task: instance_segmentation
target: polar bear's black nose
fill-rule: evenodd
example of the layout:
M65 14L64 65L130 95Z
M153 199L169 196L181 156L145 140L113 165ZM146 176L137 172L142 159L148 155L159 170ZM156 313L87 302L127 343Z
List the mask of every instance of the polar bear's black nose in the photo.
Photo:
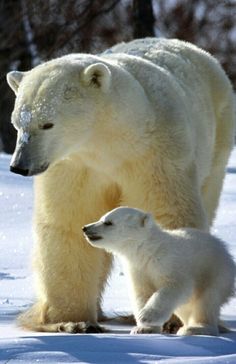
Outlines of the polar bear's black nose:
M29 169L25 169L14 166L10 166L10 171L14 173L19 174L23 176L28 176L29 174Z

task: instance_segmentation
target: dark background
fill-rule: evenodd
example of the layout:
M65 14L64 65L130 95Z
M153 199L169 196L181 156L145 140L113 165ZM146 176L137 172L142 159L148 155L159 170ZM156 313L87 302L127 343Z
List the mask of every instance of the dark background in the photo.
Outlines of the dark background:
M13 70L28 70L42 62L72 52L86 52L97 53L118 42L146 36L154 36L172 38L177 38L189 41L209 51L219 60L229 76L235 88L236 86L236 0L225 1L209 0L88 0L0 0L0 149L10 154L14 150L16 134L10 122L10 115L14 105L14 95L6 83L6 72Z

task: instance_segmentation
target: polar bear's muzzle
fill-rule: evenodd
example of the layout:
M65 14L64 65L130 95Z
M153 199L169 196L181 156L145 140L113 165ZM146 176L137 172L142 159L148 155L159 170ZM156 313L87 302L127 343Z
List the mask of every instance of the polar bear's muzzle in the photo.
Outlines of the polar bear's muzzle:
M103 239L102 238L102 236L98 235L97 234L93 232L91 228L87 226L84 226L82 229L87 238L91 241L95 241Z
M19 174L23 176L28 176L29 174L29 170L27 169L22 168L17 166L11 165L10 167L10 171L14 173Z
M43 164L37 167L33 167L31 164L19 163L21 162L17 160L13 160L11 163L10 167L10 171L14 173L19 174L23 176L34 176L44 172L48 167L50 165L46 164Z
M35 150L33 154L33 149L31 145L27 145L17 142L15 150L11 160L10 169L11 172L22 175L23 176L32 176L37 175L46 171L50 164L46 161L41 161L41 158L36 157L41 153L36 153L36 151Z
M34 169L28 169L20 166L14 165L10 165L10 171L14 173L19 174L23 176L34 176L44 172L48 167L48 165L41 166L40 168Z
M90 241L95 241L103 239L102 238L101 236L93 235L88 235L86 234Z

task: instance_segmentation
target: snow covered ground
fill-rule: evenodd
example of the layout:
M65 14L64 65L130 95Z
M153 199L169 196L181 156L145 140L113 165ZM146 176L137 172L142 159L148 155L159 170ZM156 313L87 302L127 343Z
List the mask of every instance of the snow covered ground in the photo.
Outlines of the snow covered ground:
M26 332L16 327L15 322L16 315L27 307L34 299L30 261L32 242L32 234L31 230L33 195L32 190L32 179L10 174L9 169L10 156L0 155L0 289L0 363L70 363L75 362L96 364L132 364L136 363L151 364L162 362L166 364L175 363L184 364L207 363L236 364L236 298L232 299L229 304L225 306L222 312L222 317L234 331L219 337L180 337L173 335L145 335L133 336L129 335L129 326L109 326L114 332L108 334L70 335ZM227 242L230 249L236 260L236 148L230 160L220 205L213 231ZM119 261L117 263L104 299L104 309L108 314L115 311L124 312L130 312L130 304L127 297L126 282Z

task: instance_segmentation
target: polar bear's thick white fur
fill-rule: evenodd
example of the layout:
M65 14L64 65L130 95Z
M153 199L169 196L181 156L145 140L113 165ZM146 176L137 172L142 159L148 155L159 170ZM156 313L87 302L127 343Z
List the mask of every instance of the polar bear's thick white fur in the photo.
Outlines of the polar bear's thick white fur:
M177 334L188 335L198 334L207 335L218 335L220 307L234 294L234 284L236 269L233 259L228 252L223 242L208 233L192 228L184 228L176 230L165 230L157 225L151 214L146 213L141 210L125 207L119 207L104 215L98 222L87 225L83 228L86 237L92 246L104 249L121 257L130 281L135 318L138 326L133 329L133 333L161 332L162 325L168 320L174 311L183 322L183 326Z
M27 72L14 71L8 74L8 82L16 94L15 107L12 116L12 121L18 131L18 140L11 164L11 171L27 176L35 174L35 212L34 216L36 289L38 298L36 304L20 317L22 325L35 330L55 330L51 323L89 321L96 325L104 286L111 267L112 256L88 246L80 230L83 225L97 219L107 211L121 205L128 205L150 211L162 226L171 229L186 226L208 229L215 215L228 158L233 145L235 124L232 87L226 75L216 60L207 53L193 45L176 40L145 39L121 44L100 55L72 54L42 64Z

